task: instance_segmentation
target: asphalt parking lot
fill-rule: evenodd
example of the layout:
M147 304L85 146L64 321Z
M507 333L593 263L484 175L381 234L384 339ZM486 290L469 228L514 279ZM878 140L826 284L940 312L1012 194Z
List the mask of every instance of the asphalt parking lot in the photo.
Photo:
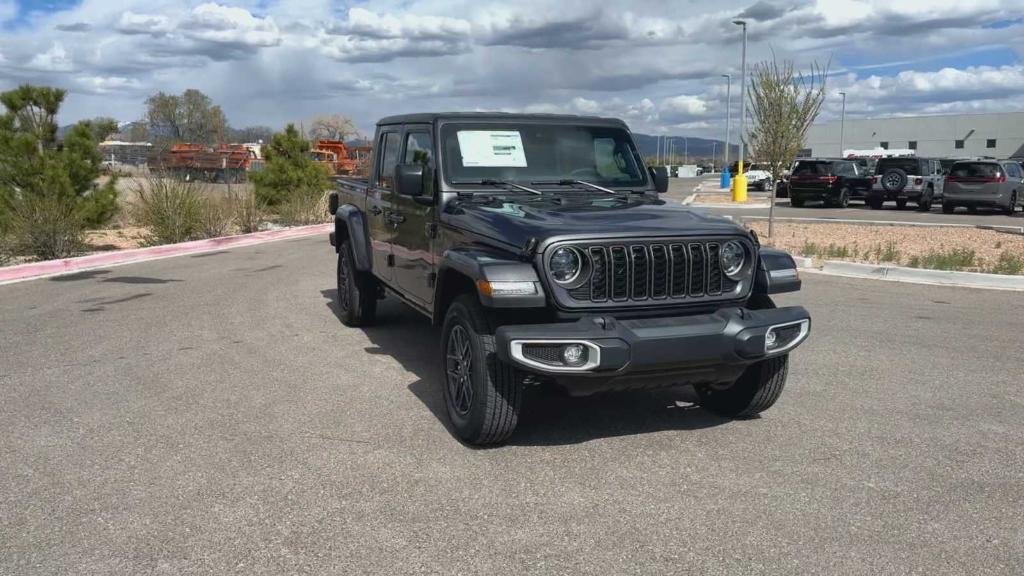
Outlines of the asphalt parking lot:
M575 574L1024 574L1024 396L1021 375L1023 321L1019 293L920 286L806 274L804 291L779 300L806 305L815 319L811 340L794 355L788 387L779 404L756 420L728 421L691 406L686 390L617 394L575 400L532 389L519 430L504 447L475 451L456 442L444 427L436 330L400 304L386 303L379 328L344 328L334 314L334 260L325 238L316 237L138 264L0 287L0 574L570 573Z
M981 209L976 214L971 214L961 207L953 214L942 214L941 204L935 204L929 212L920 212L912 203L906 209L898 210L894 203L886 203L882 210L873 210L860 201L852 201L848 208L826 208L822 205L809 203L804 208L792 208L787 198L781 198L776 201L775 217L840 219L943 224L959 224L989 226L1011 226L1020 228L1024 227L1024 213L1019 212L1013 217L1007 216L998 211ZM705 181L707 177L695 178L674 178L670 180L670 190L664 197L671 200L681 201L694 192L694 187ZM714 213L736 217L753 216L768 216L769 208L744 208L716 207L709 209ZM768 198L766 193L751 191L749 195L751 203L768 204Z

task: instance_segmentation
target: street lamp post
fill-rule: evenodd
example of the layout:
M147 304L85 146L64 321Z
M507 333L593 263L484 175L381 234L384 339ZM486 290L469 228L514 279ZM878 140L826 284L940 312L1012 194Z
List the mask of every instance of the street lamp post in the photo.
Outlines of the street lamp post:
M688 137L684 137L684 165L688 165Z
M845 139L845 121L846 99L847 94L844 91L839 93L842 97L841 130L840 131L840 157L844 157Z
M731 127L731 74L724 74L721 76L727 79L727 116L725 142L724 157L722 172L720 183L721 188L725 189L731 187L731 175L728 170L729 162Z
M746 61L747 39L747 22L743 20L734 20L733 23L742 27L741 87L741 110L738 167L738 173L735 178L735 184L733 188L733 202L747 202L747 180L744 171L745 150L744 139L744 133L746 110Z

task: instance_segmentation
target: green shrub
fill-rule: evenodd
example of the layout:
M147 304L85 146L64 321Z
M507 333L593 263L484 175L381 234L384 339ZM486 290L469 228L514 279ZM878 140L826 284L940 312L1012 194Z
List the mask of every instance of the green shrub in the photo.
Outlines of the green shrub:
M874 254L877 261L882 262L899 262L900 253L897 248L897 244L893 241L890 241L885 244L876 246Z
M907 266L914 268L957 271L977 268L978 263L975 251L964 248L956 248L948 251L933 251L923 256L913 256L907 261Z
M289 124L284 132L275 134L270 144L264 147L265 165L262 170L252 175L258 203L273 208L281 206L296 197L301 206L311 195L320 195L331 185L327 168L312 159L310 142L303 138L294 125Z
M327 218L326 198L327 192L308 189L300 193L293 194L278 206L277 212L283 222L290 225L306 225L324 222Z
M1008 251L1004 251L1000 254L997 263L988 271L995 274L1016 275L1024 274L1024 257L1018 255Z
M202 198L200 218L203 238L214 238L230 235L234 221L234 211L230 198L217 198L209 196Z
M205 186L198 182L164 177L154 176L138 182L132 187L137 200L132 213L135 224L150 229L147 243L152 245L182 242L202 238L207 230L204 229Z

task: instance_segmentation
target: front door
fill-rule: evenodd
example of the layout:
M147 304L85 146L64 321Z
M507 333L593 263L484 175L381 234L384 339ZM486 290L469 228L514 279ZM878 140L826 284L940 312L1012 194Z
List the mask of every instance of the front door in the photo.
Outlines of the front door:
M376 164L376 171L371 176L366 205L366 215L371 243L373 269L376 276L385 281L393 281L393 268L392 243L394 238L395 228L389 217L393 208L394 173L401 151L401 133L396 126L392 131L386 129L381 132L377 143L380 159Z
M433 253L433 235L431 225L436 219L434 203L425 206L414 198L395 194L393 201L396 227L393 243L393 252L395 259L395 279L397 284L408 297L421 304L431 304L434 295L432 279L435 268ZM433 143L429 125L410 125L405 129L402 163L419 163L424 165L428 174L433 174ZM425 185L423 198L434 199L433 178Z

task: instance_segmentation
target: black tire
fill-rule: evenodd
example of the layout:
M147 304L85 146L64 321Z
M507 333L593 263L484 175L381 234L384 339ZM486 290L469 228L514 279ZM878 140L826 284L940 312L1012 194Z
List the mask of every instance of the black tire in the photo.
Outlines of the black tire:
M943 202L942 207L942 212L945 214L953 214L955 210L956 206L950 203Z
M896 202L896 206L898 210L904 210L906 207L908 202L907 199L897 199Z
M977 214L977 206L968 206L967 209L969 214Z
M770 408L778 399L783 391L788 371L788 355L763 360L749 366L737 380L730 387L709 386L696 387L700 405L708 410L727 417L752 417ZM753 295L747 303L749 309L768 309L775 308L775 304L767 295Z
M882 210L884 203L884 199L877 197L869 197L866 202L869 207L874 210Z
M507 439L516 428L522 400L522 376L515 368L501 361L495 351L494 329L489 314L480 304L475 295L468 294L458 297L449 307L442 332L441 357L444 374L444 394L446 410L455 433L462 441L472 445L486 445L499 443Z
M837 200L837 206L841 208L846 208L849 206L850 196L850 191L848 187L843 187L840 191L839 196Z
M927 188L922 194L917 203L918 209L923 212L927 212L931 210L933 202L934 192L933 188Z
M1017 199L1017 194L1014 190L1011 194L1010 200L1008 206L1004 210L1004 214L1008 216L1012 216L1016 213Z
M795 208L802 208L805 203L804 198L794 196L790 198L790 205Z
M345 326L356 327L371 325L375 320L377 303L377 280L365 272L361 272L355 269L353 251L350 241L344 240L338 252L337 283L337 303L340 319Z

